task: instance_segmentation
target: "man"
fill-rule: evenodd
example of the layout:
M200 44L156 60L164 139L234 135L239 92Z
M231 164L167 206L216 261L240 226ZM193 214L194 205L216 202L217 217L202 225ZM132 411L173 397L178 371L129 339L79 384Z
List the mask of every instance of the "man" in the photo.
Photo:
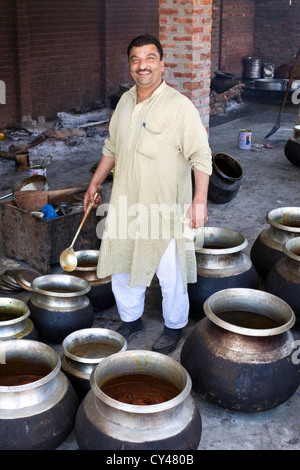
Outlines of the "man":
M183 232L183 218L189 221L190 228L199 228L207 222L207 194L211 164L211 154L206 133L197 110L190 100L166 84L162 79L164 67L162 46L157 38L150 35L141 35L132 41L127 49L130 71L135 84L130 90L123 94L112 116L109 129L110 137L105 141L101 160L84 198L84 208L91 201L110 171L114 168L114 180L104 235L101 243L97 273L99 279L111 275L112 287L122 324L118 331L129 341L132 336L143 329L142 315L144 307L145 291L156 272L162 289L164 328L162 334L151 348L155 351L168 354L176 348L182 336L182 328L188 323L189 303L186 283L197 281L195 252L189 248ZM192 200L191 168L194 174L195 190Z

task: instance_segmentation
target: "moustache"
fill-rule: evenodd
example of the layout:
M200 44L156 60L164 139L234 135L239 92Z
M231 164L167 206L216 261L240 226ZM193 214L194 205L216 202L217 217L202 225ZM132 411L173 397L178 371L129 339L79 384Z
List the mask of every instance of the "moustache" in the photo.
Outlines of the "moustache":
M151 70L149 69L139 69L135 72L138 73L143 72L147 72L151 73Z

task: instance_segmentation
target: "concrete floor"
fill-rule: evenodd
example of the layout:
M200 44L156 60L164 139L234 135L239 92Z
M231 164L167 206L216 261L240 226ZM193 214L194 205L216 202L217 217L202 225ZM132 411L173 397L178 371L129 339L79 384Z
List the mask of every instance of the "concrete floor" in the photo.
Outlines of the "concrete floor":
M248 246L244 252L249 255L251 246L261 231L268 226L265 220L266 214L272 209L283 206L300 206L300 168L291 164L284 155L284 145L293 134L293 126L297 123L298 107L291 105L287 106L281 118L280 128L268 141L272 148L267 149L263 147L264 137L272 128L276 121L279 109L278 104L245 102L232 112L212 119L210 130L210 144L213 152L225 152L237 158L242 166L244 174L241 186L237 195L231 202L221 205L208 202L208 225L232 229L241 232L248 239ZM300 393L299 389L288 401L274 409L256 413L246 413L232 412L213 405L201 399L192 392L201 413L203 428L202 435L198 450L300 450ZM47 175L51 190L88 182L92 176L91 167L99 160L104 136L100 133L94 133L91 137L79 138L73 143L62 141L49 140L30 152L32 162L39 161L50 152L54 157L54 161L48 169ZM145 330L129 343L128 349L151 349L152 344L159 335L163 327L161 313L161 295L157 285L154 281L147 293L144 317ZM1 162L0 196L7 194L14 183L28 174L18 174L10 161ZM116 330L121 323L115 306L101 313L96 313L95 326ZM5 257L1 238L0 243L0 274L7 269L25 268L31 269L27 263ZM237 147L238 131L245 128L252 130L252 150L242 150ZM184 331L184 337L177 349L170 356L179 361L182 344L196 322L192 318ZM73 432L66 441L60 446L58 450L74 450L78 448ZM23 292L14 296L26 301L30 296L30 292ZM54 349L60 354L60 345L53 345ZM60 266L53 266L53 272L59 272ZM295 339L300 338L299 332L294 331ZM4 151L7 143L1 145Z

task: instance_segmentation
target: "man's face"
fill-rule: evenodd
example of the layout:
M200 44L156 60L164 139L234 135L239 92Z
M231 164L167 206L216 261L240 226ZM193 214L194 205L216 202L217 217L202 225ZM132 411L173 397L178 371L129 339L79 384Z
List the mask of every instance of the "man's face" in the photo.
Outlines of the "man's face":
M130 52L129 61L130 71L131 75L136 83L138 87L143 88L155 89L160 85L162 78L161 78L164 68L164 64L160 57L158 50L154 44L149 44L144 46L138 47L133 47Z

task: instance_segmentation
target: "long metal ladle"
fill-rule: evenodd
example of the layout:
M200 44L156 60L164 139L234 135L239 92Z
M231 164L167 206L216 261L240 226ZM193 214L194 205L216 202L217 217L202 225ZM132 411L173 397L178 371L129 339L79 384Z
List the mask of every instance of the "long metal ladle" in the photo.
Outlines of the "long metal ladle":
M72 242L70 246L61 253L60 258L60 264L62 268L66 271L70 272L75 270L77 266L77 258L75 253L73 249L74 244L87 218L93 206L93 202L90 202L86 210L83 218L78 229ZM97 192L94 197L94 202L98 196Z

